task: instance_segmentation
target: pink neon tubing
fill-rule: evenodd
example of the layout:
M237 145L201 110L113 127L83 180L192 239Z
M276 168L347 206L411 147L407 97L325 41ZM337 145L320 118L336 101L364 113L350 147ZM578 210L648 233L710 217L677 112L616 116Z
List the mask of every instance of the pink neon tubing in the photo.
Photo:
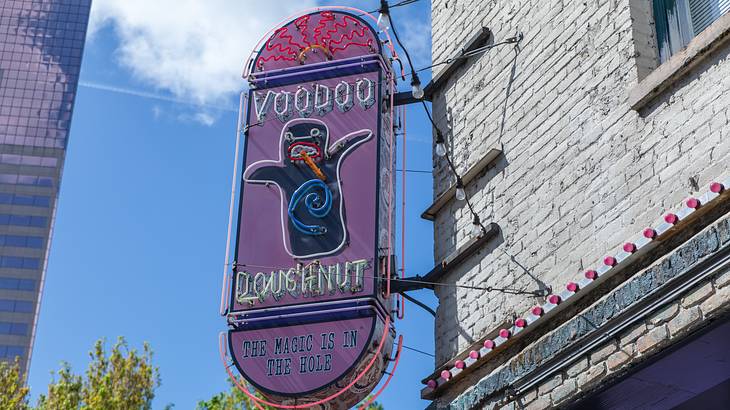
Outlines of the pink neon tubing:
M221 300L219 310L220 315L224 316L229 308L227 296L230 284L229 275L229 264L232 223L234 210L235 196L235 190L237 183L237 172L240 147L240 137L241 129L243 124L242 115L247 100L244 96L244 92L240 92L239 110L237 124L235 149L233 170L230 203L225 256L223 274L223 281L221 295Z
M406 228L405 224L406 208L406 154L406 109L403 105L401 109L403 137L401 173L402 175L402 188L401 193L402 197L401 214L401 278L405 278L405 269L406 265L405 258L406 254L405 247L405 234ZM397 314L398 320L403 320L405 312L405 298L399 294L398 299L400 303L400 309Z
M393 201L394 191L394 184L395 174L389 180L389 189L388 198L389 202L388 215L388 227L387 266L386 270L387 274L387 290L385 296L386 299L390 297L391 293L391 279L392 269L391 265L392 243L392 235L393 213L394 205ZM389 85L390 87L390 110L391 114L389 138L390 136L390 164L393 164L395 159L394 150L394 123L395 125L394 106L395 82L392 78Z
M356 377L351 383L338 392L316 402L299 405L283 405L277 404L261 399L250 393L243 382L243 386L239 383L237 379L230 370L230 366L225 366L226 362L225 357L227 353L224 352L225 347L220 338L225 335L222 331L219 335L219 350L222 362L228 374L240 390L256 403L262 403L276 408L285 409L302 409L312 407L329 401L339 396L349 390L356 383L368 372L379 356L388 333L390 322L390 317L386 316L384 327L384 331L377 349L371 360L361 374Z
M243 78L247 78L253 73L248 69L256 64L251 64L251 63L255 55L260 49L263 43L269 39L276 29L283 26L303 14L307 14L315 12L337 10L350 11L369 18L375 23L375 27L378 27L378 20L370 13L368 13L356 8L345 6L329 6L327 7L317 7L306 9L298 13L292 15L282 20L265 34L253 49L244 65ZM387 46L393 59L399 59L396 51L388 31L383 29L383 32L387 39ZM405 75L404 69L401 69L401 76Z
M364 403L360 406L359 410L365 410L372 402L376 400L389 384L396 371L399 361L402 350L403 344L403 336L401 335L399 336L398 347L396 357L394 362L394 366L385 382L378 391L368 401Z

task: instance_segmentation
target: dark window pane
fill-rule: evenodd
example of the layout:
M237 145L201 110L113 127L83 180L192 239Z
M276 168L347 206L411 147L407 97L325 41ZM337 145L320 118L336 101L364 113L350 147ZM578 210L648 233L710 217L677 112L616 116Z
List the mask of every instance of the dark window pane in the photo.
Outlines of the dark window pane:
M12 323L11 326L10 330L10 334L15 335L19 335L23 336L27 335L28 331L28 325L25 323Z
M2 299L1 301L0 299L0 311L7 312L14 312L15 310L15 301L13 300Z
M15 301L15 312L22 313L32 313L34 309L34 305L32 302L26 301Z
M27 247L39 249L43 247L44 242L44 238L40 237L27 237Z
M35 206L44 207L49 207L50 205L50 198L45 196L36 196L34 199L34 204Z
M32 196L19 195L15 194L13 204L17 205L32 206L34 201L34 197Z
M18 284L17 287L18 290L30 291L34 291L36 287L36 285L35 280L29 279L20 279Z
M39 269L40 267L40 260L36 258L23 258L23 268L26 269Z
M21 236L5 236L5 241L4 241L6 246L19 247L24 247L26 244L26 238Z
M13 268L22 269L23 267L23 258L18 257L4 256L0 258L0 266L7 268Z
M10 278L0 278L0 289L18 290L18 279Z
M9 358L13 358L17 356L23 356L24 348L20 346L7 346L6 356L5 357Z

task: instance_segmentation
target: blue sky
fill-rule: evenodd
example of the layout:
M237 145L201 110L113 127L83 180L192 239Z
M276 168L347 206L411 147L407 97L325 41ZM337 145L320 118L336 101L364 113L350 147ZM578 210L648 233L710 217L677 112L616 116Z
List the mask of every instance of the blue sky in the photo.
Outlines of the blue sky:
M88 352L96 339L105 338L111 343L121 334L137 349L146 341L152 345L163 380L154 403L155 410L173 402L178 409L194 408L196 402L227 388L226 375L218 358L217 334L226 328L218 310L227 223L238 91L246 85L240 77L242 64L254 43L274 23L312 0L276 1L282 4L267 10L251 8L233 1L179 1L99 0L94 3L92 30L86 47L61 192L29 380L34 400L45 388L61 361L68 361L76 372L86 371ZM407 275L424 274L433 267L431 223L419 218L432 199L432 180L429 173L410 173L407 180L406 235ZM428 403L419 399L420 380L434 370L433 358L406 349L396 376L379 400L389 409L422 408ZM395 23L420 68L430 63L430 3L422 1L394 10ZM418 105L409 109L407 169L431 171L431 129ZM433 317L409 303L404 321L396 323L408 346L433 353ZM413 294L435 308L436 300L429 290ZM366 10L377 9L378 1L358 1L356 5Z

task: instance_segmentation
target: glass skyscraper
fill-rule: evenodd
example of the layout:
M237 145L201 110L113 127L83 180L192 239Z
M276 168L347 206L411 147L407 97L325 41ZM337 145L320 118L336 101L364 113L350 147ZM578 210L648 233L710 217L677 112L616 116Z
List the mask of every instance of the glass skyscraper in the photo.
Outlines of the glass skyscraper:
M12 360L19 355L24 371L30 360L43 287L56 206L85 39L91 0L1 0L0 5L0 360Z

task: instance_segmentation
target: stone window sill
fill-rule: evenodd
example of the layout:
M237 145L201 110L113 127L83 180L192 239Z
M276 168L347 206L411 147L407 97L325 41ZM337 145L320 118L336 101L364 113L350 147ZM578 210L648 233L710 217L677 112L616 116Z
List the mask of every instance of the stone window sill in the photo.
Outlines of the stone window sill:
M461 178L464 185L465 186L482 174L500 155L502 151L493 147L486 154L486 155L467 171ZM456 189L456 185L454 184L447 189L446 191L439 195L432 205L422 213L421 218L432 221L434 221L439 211L455 197Z
M643 108L656 97L685 75L708 55L730 40L730 13L726 13L717 20L701 33L689 42L686 48L677 53L629 90L629 103L632 109L637 111Z

